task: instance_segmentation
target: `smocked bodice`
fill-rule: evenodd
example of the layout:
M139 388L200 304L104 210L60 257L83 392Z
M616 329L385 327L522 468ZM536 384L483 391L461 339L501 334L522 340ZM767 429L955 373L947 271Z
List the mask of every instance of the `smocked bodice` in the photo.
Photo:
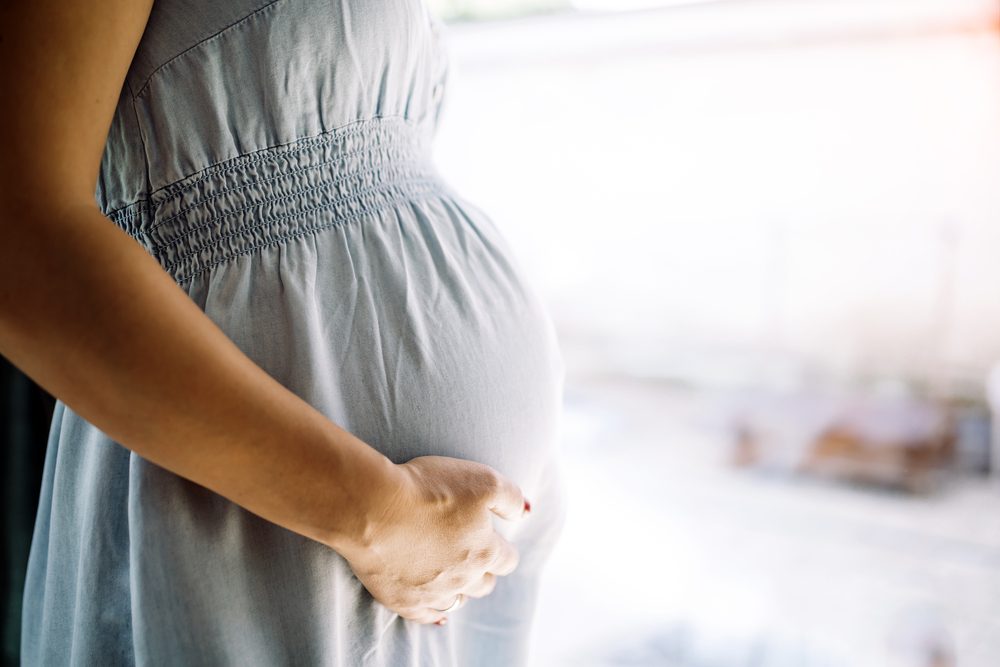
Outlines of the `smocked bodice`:
M328 205L354 175L353 193L397 178L390 173L359 172L392 162L413 164L429 160L430 141L435 129L447 75L447 60L440 33L441 25L419 0L346 0L334 3L303 0L233 1L157 0L125 81L109 133L95 196L103 212L161 258L165 268L200 248L177 238L195 227L224 236L233 225L210 223L223 204L241 205L264 198L271 202L292 190L329 186ZM267 181L269 171L314 167L322 161L327 165L285 183ZM351 125L367 123L372 133L348 132ZM425 178L426 167L414 167L413 178ZM358 150L376 150L376 143L384 152L362 156ZM249 200L234 200L240 187ZM337 159L348 171L336 169Z

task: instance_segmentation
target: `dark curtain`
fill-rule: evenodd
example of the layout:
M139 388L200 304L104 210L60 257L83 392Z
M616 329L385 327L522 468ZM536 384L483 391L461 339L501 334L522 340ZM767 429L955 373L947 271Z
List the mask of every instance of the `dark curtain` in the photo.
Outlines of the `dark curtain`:
M0 355L0 436L3 442L3 473L4 504L2 514L2 589L4 610L3 627L3 646L4 666L19 664L21 617L21 605L25 571L37 506L45 452L55 399L14 366L4 357Z

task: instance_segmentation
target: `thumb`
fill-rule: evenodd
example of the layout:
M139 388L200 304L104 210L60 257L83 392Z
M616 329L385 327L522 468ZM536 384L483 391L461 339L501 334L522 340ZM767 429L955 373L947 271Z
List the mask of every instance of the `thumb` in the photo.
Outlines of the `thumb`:
M530 509L530 504L524 496L520 487L504 475L497 473L498 483L495 494L489 505L489 509L500 517L509 520L522 519Z

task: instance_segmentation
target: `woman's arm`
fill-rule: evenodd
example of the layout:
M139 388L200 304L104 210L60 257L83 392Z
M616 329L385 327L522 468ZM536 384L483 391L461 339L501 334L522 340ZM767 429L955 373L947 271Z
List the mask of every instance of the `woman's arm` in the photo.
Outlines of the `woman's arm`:
M399 490L401 472L387 457L330 421L255 365L196 305L142 247L99 212L94 197L101 156L124 79L151 10L151 0L85 1L5 2L0 10L0 87L6 99L0 107L0 341L0 352L39 384L116 441L158 465L213 490L265 518L344 552L365 548L371 525Z

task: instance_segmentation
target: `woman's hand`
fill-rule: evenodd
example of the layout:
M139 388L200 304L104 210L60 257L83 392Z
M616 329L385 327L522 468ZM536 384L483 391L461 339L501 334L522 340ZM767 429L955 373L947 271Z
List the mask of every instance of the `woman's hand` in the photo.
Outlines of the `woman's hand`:
M507 520L522 519L526 505L521 488L487 464L457 458L429 455L416 457L398 466L404 481L392 498L380 505L379 516L374 518L367 548L344 555L355 574L374 598L403 617L423 623L435 623L447 617L440 610L450 608L459 592L468 597L483 597L494 590L496 577L508 574L516 568L519 558L517 550L496 531L492 523L493 513Z

